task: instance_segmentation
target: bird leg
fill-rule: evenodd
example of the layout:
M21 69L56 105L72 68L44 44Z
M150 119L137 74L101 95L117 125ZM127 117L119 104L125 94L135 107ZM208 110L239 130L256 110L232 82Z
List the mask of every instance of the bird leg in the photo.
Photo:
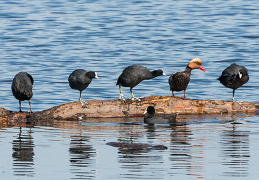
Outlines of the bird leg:
M84 103L81 98L81 95L82 91L80 91L80 96L78 101L81 103L82 107L84 106ZM86 101L85 103L88 104Z
M119 99L124 100L126 99L124 98L128 98L122 94L121 85L119 83L119 88L120 92Z
M235 89L233 89L233 94L232 101L234 101L234 97Z
M31 114L32 112L31 105L31 101L29 100L30 112Z
M236 102L237 103L241 106L243 105L240 103L244 101L235 101L234 98L235 89L233 89L233 93L232 102Z
M19 105L20 109L19 112L23 112L21 110L21 101L19 99Z
M134 96L132 90L132 88L130 88L130 91L132 96L132 100L136 100L135 99L139 101L141 101L139 98L135 97Z
M184 99L186 99L185 89L184 92Z

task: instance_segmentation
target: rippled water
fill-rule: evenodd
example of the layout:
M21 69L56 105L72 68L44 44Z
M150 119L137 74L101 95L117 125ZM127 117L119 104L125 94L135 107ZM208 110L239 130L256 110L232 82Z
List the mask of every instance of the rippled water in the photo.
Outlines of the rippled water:
M172 179L176 177L183 179L195 179L199 178L212 179L232 179L236 178L247 179L256 179L258 172L258 162L257 157L259 138L258 140L259 128L258 124L259 116L252 117L240 115L230 116L221 115L223 116L189 117L179 117L180 122L172 126L164 126L158 125L154 127L143 124L141 119L130 119L126 120L120 119L89 119L81 122L57 121L53 121L46 123L42 122L32 127L3 128L0 132L0 145L2 150L0 156L1 161L0 165L1 173L1 178L6 179ZM146 143L152 145L163 145L168 148L164 150L157 150L147 149L139 150L118 148L107 145L108 142L129 143Z
M118 98L119 91L115 84L120 73L126 66L137 63L147 66L150 70L162 68L168 76L159 77L152 80L143 82L134 89L134 93L137 97L152 95L170 95L168 80L169 75L174 72L183 70L191 59L198 57L203 60L203 66L207 69L207 73L197 70L193 71L191 81L187 90L187 97L197 99L210 99L231 100L231 89L226 89L216 79L226 67L235 62L248 68L250 75L250 81L243 87L236 91L236 99L242 101L259 102L255 97L259 95L258 82L259 74L257 73L259 52L259 35L258 31L259 21L259 5L257 1L233 0L225 1L221 0L211 1L200 0L196 1L185 0L177 1L162 0L158 1L127 1L121 0L71 1L67 0L55 1L40 0L30 1L26 0L12 1L0 1L1 34L0 39L1 69L2 75L0 79L1 99L0 97L1 106L11 110L18 110L18 102L12 95L10 88L12 79L18 71L28 71L34 78L34 95L32 99L33 110L38 111L69 102L77 100L80 92L71 89L68 85L67 78L72 71L78 68L96 71L101 79L93 80L92 84L83 92L83 99L87 100L94 99L113 99ZM128 88L123 88L125 95L130 95ZM28 110L28 103L23 103L23 109ZM175 94L183 97L183 93L179 92Z
M12 96L11 87L12 78L20 71L28 71L35 79L33 91L32 106L33 111L40 111L55 106L77 100L80 92L70 89L67 79L72 71L79 68L96 71L100 79L94 80L82 95L83 100L100 99L118 99L119 90L115 85L119 74L126 66L137 63L147 66L150 70L162 68L167 75L143 82L133 89L135 96L170 95L168 78L171 73L183 70L191 59L198 57L203 60L203 66L207 69L206 73L194 69L187 91L187 97L194 99L208 99L231 100L232 90L222 86L216 79L226 67L235 62L246 67L249 71L250 79L248 83L236 91L236 99L240 101L258 102L258 84L259 30L259 3L254 0L217 0L213 1L197 0L162 0L158 1L142 0L129 1L121 0L61 0L57 1L43 0L10 0L0 2L0 18L1 22L0 35L1 72L0 83L1 96L0 101L2 107L15 111L19 110L18 101ZM204 178L215 179L238 178L255 179L258 167L257 159L258 143L258 116L220 117L194 117L191 122L181 123L174 126L158 126L151 128L142 124L135 124L130 119L128 124L122 124L112 119L98 119L98 123L87 120L80 122L68 122L58 121L44 122L20 129L10 124L1 126L0 135L1 155L0 172L3 179L167 179L177 177L183 179ZM122 141L137 143L161 144L167 146L168 150L148 150L128 152L105 144L109 142L120 142ZM22 109L28 111L29 107L27 102L22 102ZM130 96L129 88L123 88L124 95ZM183 97L183 91L175 94Z

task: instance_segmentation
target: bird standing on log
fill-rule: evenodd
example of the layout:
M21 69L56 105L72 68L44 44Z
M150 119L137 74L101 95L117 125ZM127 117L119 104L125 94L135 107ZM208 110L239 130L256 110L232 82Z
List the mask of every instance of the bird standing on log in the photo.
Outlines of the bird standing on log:
M80 91L80 94L79 101L82 105L82 106L84 105L81 99L81 95L82 91L88 87L91 82L93 78L99 79L96 72L91 71L87 72L86 70L82 69L76 69L78 70L74 70L70 75L68 79L70 87L79 91Z
M194 69L199 69L205 72L206 70L206 69L202 67L202 62L200 59L196 58L189 62L189 63L186 68L183 72L176 72L172 74L169 78L170 91L171 89L173 97L174 95L173 91L180 91L184 90L184 99L186 99L186 97L185 92L187 87L190 80L191 75L191 71Z
M18 75L17 73L13 79L11 87L13 95L18 101L19 99L20 113L21 111L21 101L29 100L30 111L31 113L32 111L31 107L31 103L30 99L32 98L33 94L32 90L34 81L31 75L26 72L19 72Z
M232 101L234 101L234 96L235 90L242 86L243 84L247 83L249 79L248 70L243 66L238 65L234 63L233 63L223 71L221 76L218 79L222 85L223 84L225 87L233 89L233 94Z
M165 75L165 74L162 69L151 71L148 70L147 67L142 66L142 65L135 64L125 68L122 73L118 78L116 86L117 85L119 85L120 95L119 94L119 99L123 99L123 101L125 97L122 93L121 86L126 87L130 87L130 91L132 96L132 100L134 100L135 99L140 101L140 99L135 97L134 96L132 90L135 86L137 86L140 82L144 80L148 80L154 78L158 76Z

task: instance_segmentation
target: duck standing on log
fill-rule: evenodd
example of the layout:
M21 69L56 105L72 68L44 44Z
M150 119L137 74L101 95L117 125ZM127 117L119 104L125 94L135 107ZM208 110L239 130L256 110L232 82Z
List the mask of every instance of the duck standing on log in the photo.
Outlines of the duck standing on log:
M140 82L144 80L148 80L154 78L158 76L165 75L165 74L162 69L151 71L150 71L144 66L136 64L135 64L125 68L122 73L118 78L116 86L117 85L119 85L120 95L119 94L119 99L123 99L123 101L125 97L122 93L121 86L126 87L130 87L130 91L132 96L132 100L134 100L135 99L140 101L140 99L135 97L134 96L132 90L135 86L137 86Z
M183 72L176 72L172 74L169 78L170 91L171 89L173 97L174 95L173 91L180 91L184 90L184 99L186 99L186 97L185 92L187 87L190 80L191 75L191 71L194 69L199 69L205 72L206 70L206 69L202 67L202 62L200 59L196 58L189 62L189 63L186 68Z
M70 87L79 91L80 91L79 103L80 101L83 107L83 105L84 105L81 99L81 95L82 91L88 87L91 82L93 78L99 79L96 72L90 71L89 72L83 69L76 69L78 70L74 70L70 75L68 79Z
M233 94L232 101L234 101L234 96L235 90L242 86L243 84L247 83L249 79L248 70L243 66L238 65L234 63L233 63L223 71L221 76L218 79L222 85L223 84L225 87L233 89Z
M21 113L21 101L29 100L30 111L31 113L32 111L31 107L31 103L30 99L32 98L33 94L32 90L34 81L32 76L29 73L25 72L18 72L20 73L16 74L12 81L11 89L12 89L13 96L18 100L19 100L20 111Z

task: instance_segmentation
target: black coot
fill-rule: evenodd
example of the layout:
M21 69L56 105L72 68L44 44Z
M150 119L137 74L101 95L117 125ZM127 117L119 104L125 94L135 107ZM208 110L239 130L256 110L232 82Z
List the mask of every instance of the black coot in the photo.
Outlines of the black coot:
M147 114L145 118L144 116L144 123L152 125L153 124L171 124L176 122L176 119L177 115L166 115L162 114L158 115L155 116L155 108L152 106L148 106L145 112L143 113L146 114Z
M225 87L233 89L233 94L232 101L234 101L234 96L235 90L242 86L244 84L248 82L249 78L248 71L245 67L238 65L234 63L233 63L223 71L221 76L218 79Z
M170 91L171 89L173 97L174 95L173 91L180 91L184 90L184 96L185 100L186 98L185 92L187 87L190 80L191 75L191 71L194 69L199 69L205 72L207 70L202 67L202 61L200 59L196 58L189 62L189 63L186 68L183 72L176 72L172 74L169 78Z
M151 79L158 76L165 75L165 74L162 69L151 71L150 71L145 67L141 65L135 64L136 65L132 65L125 68L122 73L118 78L116 86L117 85L119 85L120 94L119 99L124 99L125 96L122 93L121 86L126 87L130 87L130 91L132 96L132 100L136 99L139 100L141 99L134 97L132 90L134 87L138 85L141 81Z
M88 87L92 80L94 78L98 79L97 73L92 71L89 71L89 72L83 69L76 69L78 70L74 70L70 75L68 79L70 87L79 91L80 91L80 95L79 100L83 106L83 104L81 99L81 95L82 91Z
M21 101L29 100L30 111L31 112L32 112L30 99L32 98L33 94L32 90L34 81L32 76L26 72L19 72L18 75L17 73L13 79L11 88L14 96L18 101L19 99L20 113L21 111Z

